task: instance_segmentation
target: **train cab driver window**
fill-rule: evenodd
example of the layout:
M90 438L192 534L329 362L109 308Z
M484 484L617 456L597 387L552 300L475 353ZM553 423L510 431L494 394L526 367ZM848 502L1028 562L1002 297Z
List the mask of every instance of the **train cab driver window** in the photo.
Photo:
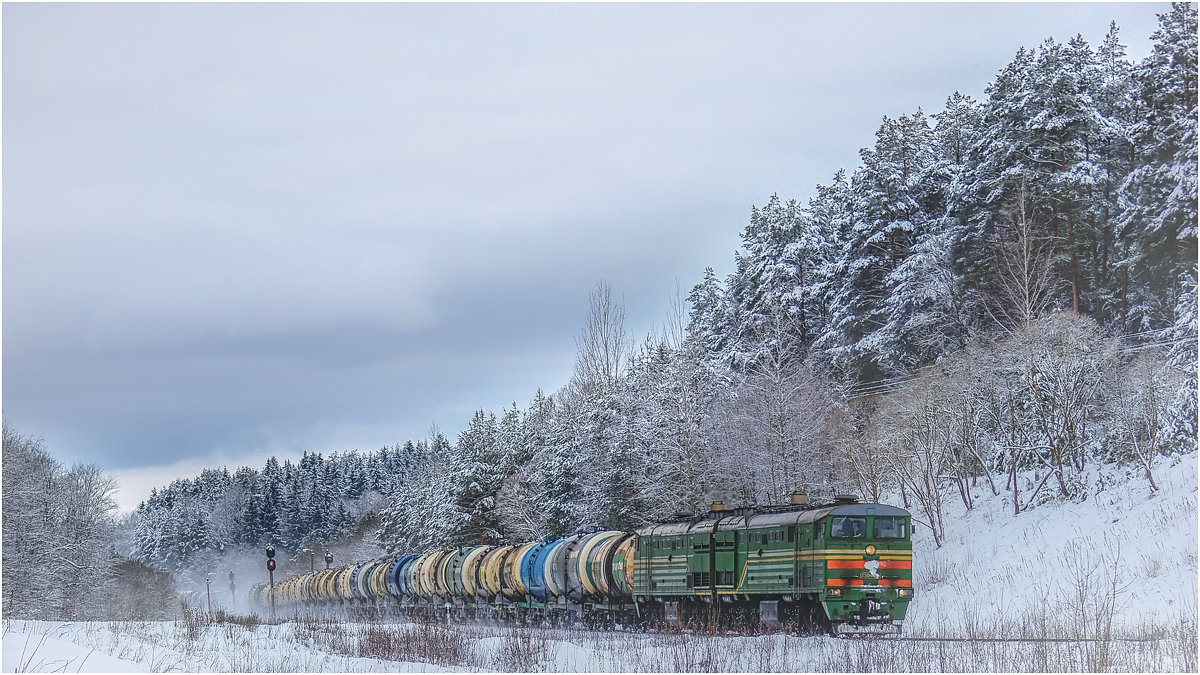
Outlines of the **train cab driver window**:
M898 516L877 516L874 520L874 536L877 538L904 538L907 534L906 521L904 517Z
M847 517L834 517L832 520L832 526L833 536L839 538L861 538L865 536L866 530L866 521L865 517Z

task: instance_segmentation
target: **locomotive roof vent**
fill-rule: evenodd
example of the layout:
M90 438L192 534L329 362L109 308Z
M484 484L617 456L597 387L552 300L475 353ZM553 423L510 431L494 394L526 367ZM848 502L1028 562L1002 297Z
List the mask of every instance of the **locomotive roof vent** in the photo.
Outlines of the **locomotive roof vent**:
M808 494L802 490L796 490L791 493L790 500L790 505L807 505L809 502Z
M858 496L851 494L839 494L834 496L835 503L844 503L848 504L853 503L858 503Z

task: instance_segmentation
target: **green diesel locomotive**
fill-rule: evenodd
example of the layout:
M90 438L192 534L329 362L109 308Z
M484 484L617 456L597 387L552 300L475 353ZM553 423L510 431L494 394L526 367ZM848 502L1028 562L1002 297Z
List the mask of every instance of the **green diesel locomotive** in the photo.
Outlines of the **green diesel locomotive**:
M891 506L859 502L854 497L840 496L831 504L809 506L803 493L795 493L791 505L728 511L718 501L704 518L690 517L639 529L634 564L634 594L639 604L668 625L734 620L752 624L756 620L774 628L793 625L827 629L836 633L880 631L898 633L913 595L911 517L907 511Z

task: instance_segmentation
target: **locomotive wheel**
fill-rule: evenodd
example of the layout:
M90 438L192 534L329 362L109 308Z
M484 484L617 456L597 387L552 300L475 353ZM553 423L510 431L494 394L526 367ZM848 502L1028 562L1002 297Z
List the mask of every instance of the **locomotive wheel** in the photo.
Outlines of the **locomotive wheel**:
M785 628L787 632L802 635L819 635L829 633L832 629L819 602L809 598L802 598L798 601L781 606L783 614Z
M713 614L710 604L697 599L692 599L681 603L680 615L681 627L691 632L699 634L712 634L714 629L713 620Z
M690 632L694 631L695 623L696 610L691 600L685 599L679 601L678 617L679 621L678 632Z
M744 635L755 634L759 633L759 618L757 609L742 602L735 602L731 603L724 603L718 611L720 623L722 630L735 634Z

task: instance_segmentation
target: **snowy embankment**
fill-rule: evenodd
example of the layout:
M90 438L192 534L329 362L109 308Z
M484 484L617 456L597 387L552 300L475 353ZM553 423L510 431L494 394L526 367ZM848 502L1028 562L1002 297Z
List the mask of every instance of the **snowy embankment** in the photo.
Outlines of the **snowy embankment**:
M189 636L173 623L11 623L4 637L4 669L8 672L450 672L462 671L539 672L1043 672L1098 671L1127 672L1193 672L1196 658L1171 637L1153 641L1099 643L1070 641L1049 644L1032 642L960 642L847 639L787 635L727 636L678 633L636 633L470 625L449 627L424 624L364 624L308 619L271 626L212 625Z
M97 622L93 623L9 622L4 626L4 672L460 672L790 672L844 670L846 644L833 638L768 635L749 637L708 636L475 625L455 626L404 623L379 625L308 618L273 626L261 625L213 624L193 631L183 622Z
M909 614L906 632L920 634L944 632L959 635L982 625L1004 636L1046 635L1051 631L1074 633L1083 628L1092 637L1099 623L1111 618L1111 628L1118 632L1175 626L1187 620L1195 631L1197 612L1198 543L1197 536L1197 457L1194 453L1162 462L1154 472L1160 489L1152 494L1146 479L1137 473L1119 474L1111 467L1099 466L1089 470L1090 497L1079 503L1047 503L1014 516L1010 495L992 496L985 482L980 480L975 508L968 512L956 494L947 495L946 536L942 548L936 549L928 529L919 526L914 536L914 583L918 593Z
M972 511L947 498L946 538L939 550L923 526L915 534L914 572L917 595L904 630L907 636L974 638L969 642L887 642L779 635L747 637L536 629L483 625L369 624L312 618L268 626L251 619L189 611L174 622L3 622L3 668L5 672L434 672L465 671L566 672L652 672L1125 671L1194 671L1196 667L1197 564L1197 454L1160 464L1154 475L1162 489L1152 495L1144 478L1103 467L1091 468L1089 499L1076 503L1045 504L1014 516L1005 495L993 496L982 481ZM1054 637L1058 642L1003 642L1002 638Z
M446 672L464 670L425 663L399 663L395 661L357 657L317 645L308 644L303 626L293 623L246 626L230 623L203 626L183 620L174 622L75 622L5 621L3 640L3 672L421 672Z

